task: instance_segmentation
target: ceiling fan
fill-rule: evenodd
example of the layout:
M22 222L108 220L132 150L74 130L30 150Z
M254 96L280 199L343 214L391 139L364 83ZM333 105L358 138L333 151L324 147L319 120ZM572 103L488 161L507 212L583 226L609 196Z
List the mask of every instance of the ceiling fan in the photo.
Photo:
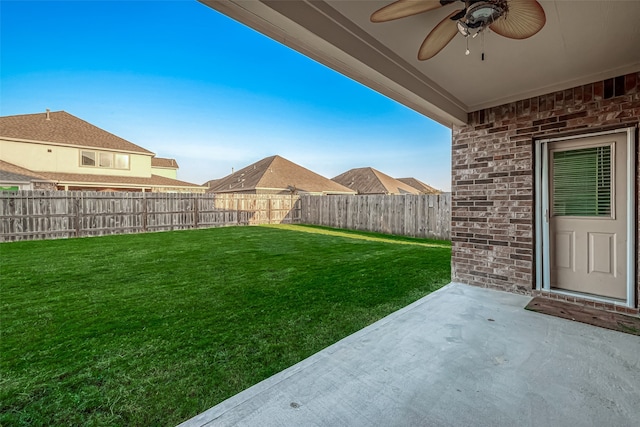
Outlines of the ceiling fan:
M532 36L541 30L546 21L544 10L537 0L398 0L372 13L370 20L375 23L394 20L429 11L455 3L459 1L465 4L463 9L455 10L434 27L424 40L418 52L418 60L426 60L432 58L438 53L459 33L466 37L475 37L488 28L499 35L513 39L525 39Z

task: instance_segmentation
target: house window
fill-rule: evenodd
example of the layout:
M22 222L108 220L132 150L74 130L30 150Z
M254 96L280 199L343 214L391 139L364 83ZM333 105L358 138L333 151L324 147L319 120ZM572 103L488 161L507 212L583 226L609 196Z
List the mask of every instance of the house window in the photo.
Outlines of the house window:
M99 167L104 168L113 168L113 153L99 153L99 159L100 159L99 163Z
M129 169L130 165L130 156L127 154L81 150L81 158L80 162L81 166L95 167L113 169Z
M115 168L118 169L129 169L129 155L123 154L115 154Z
M612 154L611 145L598 147L556 152L553 155L553 212L555 216L611 216L612 196Z
M84 166L95 166L96 164L96 154L95 152L87 151L82 151L81 156L81 165Z

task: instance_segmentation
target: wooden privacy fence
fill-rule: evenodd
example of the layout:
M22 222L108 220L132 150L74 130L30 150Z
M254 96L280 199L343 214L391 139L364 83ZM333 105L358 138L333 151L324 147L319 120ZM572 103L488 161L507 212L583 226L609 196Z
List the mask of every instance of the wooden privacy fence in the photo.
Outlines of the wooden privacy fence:
M132 233L239 225L244 225L299 222L298 196L264 195L229 195L173 193L94 192L33 191L21 191L13 193L0 193L0 241L48 239Z
M241 225L292 223L301 223L408 236L450 240L450 194L432 195L353 195L335 196L167 193L28 191L13 192L0 193L0 241L48 239L91 236Z
M450 236L451 193L445 193L438 195L368 195L300 196L300 219L302 223L327 226L331 227L384 233L389 234L449 240Z

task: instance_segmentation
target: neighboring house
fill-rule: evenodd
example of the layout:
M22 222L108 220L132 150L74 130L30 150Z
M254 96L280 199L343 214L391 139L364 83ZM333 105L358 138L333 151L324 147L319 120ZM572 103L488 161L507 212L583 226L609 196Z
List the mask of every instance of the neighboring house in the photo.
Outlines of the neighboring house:
M161 176L173 179L177 179L177 171L179 167L175 159L154 157L151 160L151 170L153 175Z
M397 178L397 180L409 185L414 188L420 191L421 194L441 194L441 191L413 177L407 178Z
M212 188L217 186L217 183L221 180L219 179L213 179L208 181L203 184L204 187L207 187L208 190Z
M372 194L397 195L404 194L420 194L419 190L409 185L379 171L370 167L354 168L335 177L332 180L351 189L361 195Z
M42 175L33 172L29 170L7 162L0 160L0 191L38 190L56 190L56 183Z
M579 1L549 0L501 3L509 15L490 25L498 31L485 31L479 38L465 37L482 29L482 12L474 28L446 20L448 15L465 7L464 2L425 2L421 8L406 8L399 2L396 17L422 11L427 12L387 22L373 22L370 15L388 3L371 1L343 2L331 0L284 2L260 2L200 0L207 5L251 27L448 127L452 132L452 190L451 220L453 281L636 313L640 291L639 201L638 128L640 121L640 50L639 1ZM477 7L487 12L494 2L473 3ZM541 17L532 25L518 23L533 16ZM483 15L491 18L496 8Z
M279 156L275 155L263 159L225 177L216 180L212 180L205 184L209 186L208 192L221 193L266 194L312 194L317 195L340 194L356 194L352 190Z
M173 159L154 159L154 153L97 127L64 111L50 112L0 117L0 160L36 174L44 179L55 183L57 190L125 191L168 192L205 192L205 187L175 179L177 164Z

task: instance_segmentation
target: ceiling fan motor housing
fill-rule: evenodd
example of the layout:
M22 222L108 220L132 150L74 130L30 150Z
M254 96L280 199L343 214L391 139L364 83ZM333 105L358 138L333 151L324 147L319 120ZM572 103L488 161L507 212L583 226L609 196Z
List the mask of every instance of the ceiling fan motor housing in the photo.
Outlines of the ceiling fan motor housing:
M490 25L507 11L507 4L506 0L498 0L488 1L479 0L467 2L467 7L463 12L463 16L457 20L457 24L458 30L462 35L466 37L472 34L476 29L474 36Z
M385 22L426 12L451 5L458 2L463 3L465 7L460 7L447 15L431 30L422 43L418 51L418 60L427 60L432 58L437 54L460 32L467 40L467 48L469 36L475 37L489 27L496 34L506 38L519 40L528 38L538 33L545 26L546 18L544 10L537 0L395 0L395 1L373 12L370 18L371 22Z

